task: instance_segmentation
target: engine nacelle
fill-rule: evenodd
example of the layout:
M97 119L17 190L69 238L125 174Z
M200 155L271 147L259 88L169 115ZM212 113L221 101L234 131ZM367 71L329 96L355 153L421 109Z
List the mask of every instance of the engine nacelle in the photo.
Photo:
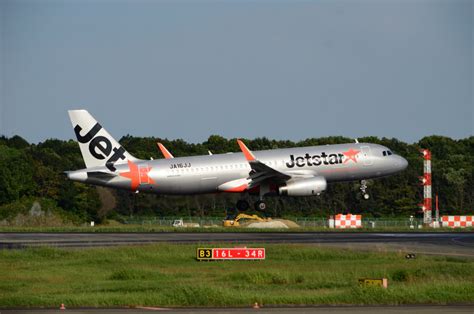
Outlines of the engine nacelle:
M316 177L301 179L296 179L298 180L288 182L286 186L279 187L279 194L285 196L310 196L319 194L327 188L327 183L324 177L320 176Z

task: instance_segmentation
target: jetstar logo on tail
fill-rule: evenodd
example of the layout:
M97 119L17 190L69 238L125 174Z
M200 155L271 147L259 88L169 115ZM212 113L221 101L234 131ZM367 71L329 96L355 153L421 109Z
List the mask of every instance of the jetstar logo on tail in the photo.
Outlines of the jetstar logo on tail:
M129 171L127 172L119 172L120 176L128 178L131 180L131 189L135 191L139 186L141 183L154 184L154 180L149 177L149 173L152 168L147 166L143 167L143 166L140 167L136 164L130 161L128 161Z
M113 152L112 156L107 160L106 165L107 168L112 171L115 171L114 163L120 159L125 160L125 150L122 146L116 147L112 147L110 140L103 136L96 136L98 132L103 128L99 123L96 123L92 129L86 134L84 136L80 134L83 128L79 125L74 126L74 131L79 142L83 144L89 143L89 151L93 157L97 159L102 160L106 158Z
M350 160L357 163L357 155L360 151L351 149L346 152L339 153L335 154L327 154L323 152L319 155L315 155L311 156L308 152L303 156L298 156L290 155L290 161L285 163L288 168L292 168L296 165L297 167L312 166L329 165L346 163Z

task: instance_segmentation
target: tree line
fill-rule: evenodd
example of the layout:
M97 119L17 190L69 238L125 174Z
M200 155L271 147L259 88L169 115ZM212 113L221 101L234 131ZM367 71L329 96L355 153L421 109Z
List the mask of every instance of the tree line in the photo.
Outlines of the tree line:
M17 213L27 211L33 202L37 202L49 210L57 212L75 222L116 218L127 216L223 216L228 208L233 207L239 196L225 193L191 196L168 196L143 193L136 194L126 191L95 187L67 180L64 171L85 168L77 141L52 139L37 144L29 143L20 136L7 137L1 136L0 141L0 220L10 219ZM474 136L458 140L440 136L428 136L413 144L408 144L393 138L364 137L358 141L380 144L388 147L408 160L409 166L405 171L394 176L368 181L370 200L363 200L357 182L328 184L328 190L317 197L304 197L268 198L268 208L272 216L326 217L331 214L347 212L358 213L373 217L405 217L419 213L423 195L419 179L423 171L423 160L420 153L421 148L430 149L432 153L433 195L438 193L441 214L473 214L474 196L473 168L474 162ZM121 146L140 159L163 158L156 145L157 140L162 142L175 157L208 154L208 150L215 154L240 151L235 139L227 139L214 134L203 143L188 143L181 139L172 140L149 137L136 137L128 135L120 139ZM251 150L256 150L346 143L354 141L344 137L311 138L297 142L264 138L245 140Z

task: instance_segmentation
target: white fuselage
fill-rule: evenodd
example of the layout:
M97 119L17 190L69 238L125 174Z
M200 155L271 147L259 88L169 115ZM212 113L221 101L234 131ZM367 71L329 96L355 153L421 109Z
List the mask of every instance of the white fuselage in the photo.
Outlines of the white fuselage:
M390 150L385 147L377 144L357 143L343 144L256 151L252 152L259 161L276 170L296 178L302 178L316 176L323 176L327 182L348 181L381 177L396 173L404 169L407 164L406 160L395 154L387 155L382 153ZM137 162L139 183L137 190L153 192L159 194L193 194L221 192L242 192L238 190L226 190L219 188L227 182L248 178L251 168L243 153L235 153L182 157L170 159L150 160L141 160ZM87 172L101 171L105 169L85 169L69 173L70 179L101 185L122 188L130 188L130 179L119 174L130 171L129 164L118 164L116 172L108 179L104 181L102 177L86 176ZM352 151L358 152L352 159L343 154ZM140 169L145 169L147 174L142 176Z

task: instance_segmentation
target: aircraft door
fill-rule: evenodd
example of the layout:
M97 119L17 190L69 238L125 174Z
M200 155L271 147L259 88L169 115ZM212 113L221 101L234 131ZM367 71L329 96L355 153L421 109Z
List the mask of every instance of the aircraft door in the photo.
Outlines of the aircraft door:
M139 165L139 180L140 184L150 184L150 179L148 175L149 169L148 165Z
M362 156L363 163L365 166L369 166L373 164L372 156L371 154L371 150L369 146L361 146Z

